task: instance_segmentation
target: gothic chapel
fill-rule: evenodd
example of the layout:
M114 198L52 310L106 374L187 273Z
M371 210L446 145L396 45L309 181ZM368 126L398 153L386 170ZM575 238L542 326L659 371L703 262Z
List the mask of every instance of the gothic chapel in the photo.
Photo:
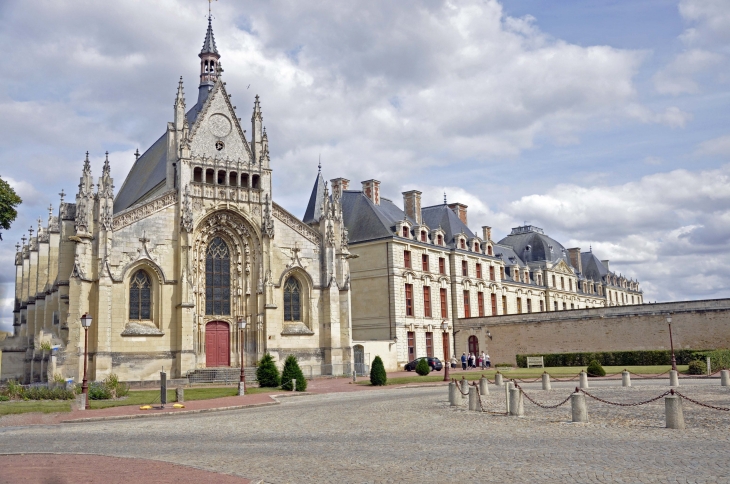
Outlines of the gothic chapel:
M17 248L14 335L2 342L3 378L17 378L23 381L44 381L55 373L81 381L83 366L84 332L79 319L86 312L94 319L88 334L89 380L99 380L112 373L127 381L158 379L162 367L177 379L198 368L239 366L242 343L247 367L269 351L279 362L291 353L304 365L348 365L352 362L351 307L349 255L339 193L322 197L319 223L307 225L274 202L268 142L258 95L254 103L249 141L230 102L210 19L200 57L200 83L194 105L185 96L181 77L175 98L173 120L159 139L136 160L115 198L108 156L95 186L87 154L74 204L61 199L60 210ZM242 341L236 324L241 319L247 322ZM48 347L56 348L52 359Z

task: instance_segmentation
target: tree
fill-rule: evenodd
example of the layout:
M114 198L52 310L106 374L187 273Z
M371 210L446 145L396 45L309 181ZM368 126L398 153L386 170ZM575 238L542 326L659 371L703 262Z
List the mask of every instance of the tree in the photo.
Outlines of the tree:
M382 360L379 356L376 356L373 361L370 373L370 381L373 386L381 386L385 385L387 381L387 377Z
M282 373L282 384L281 386L283 390L292 391L292 379L296 379L296 391L306 391L307 386L307 382L300 367L299 366L296 357L293 355L289 355L285 361L284 367Z
M279 372L274 361L270 353L266 353L260 361L258 365L256 373L258 382L260 387L278 387L280 384L280 379Z
M415 369L417 373L421 376L425 376L429 374L430 372L430 368L429 366L426 358L422 358L424 359L419 360L418 364L417 364Z
M16 208L23 200L17 195L12 187L4 180L0 177L0 228L7 230L9 230L12 222L17 218L17 212ZM2 240L2 234L0 231L0 240Z

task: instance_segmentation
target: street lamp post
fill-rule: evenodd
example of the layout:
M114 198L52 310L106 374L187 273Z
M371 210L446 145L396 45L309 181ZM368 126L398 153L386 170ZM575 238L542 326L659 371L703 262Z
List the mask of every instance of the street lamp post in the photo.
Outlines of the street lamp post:
M449 373L450 367L449 343L448 338L448 323L445 319L442 323L442 329L444 332L446 340L447 338L446 344L442 345L444 346L444 381L449 381L450 379Z
M84 365L82 385L82 393L85 398L85 409L90 409L90 406L88 396L87 366L88 358L88 329L92 322L92 317L85 313L80 319L85 332L84 349Z
M241 367L239 387L239 395L244 395L245 391L245 373L244 369L245 367L244 363L245 359L244 348L244 342L246 323L246 318L238 318L238 328L240 331L241 360Z
M671 360L672 370L677 370L676 364L676 360L673 347L673 340L672 336L671 323L672 319L671 315L667 315L666 318L667 323L668 323L670 339L671 356Z

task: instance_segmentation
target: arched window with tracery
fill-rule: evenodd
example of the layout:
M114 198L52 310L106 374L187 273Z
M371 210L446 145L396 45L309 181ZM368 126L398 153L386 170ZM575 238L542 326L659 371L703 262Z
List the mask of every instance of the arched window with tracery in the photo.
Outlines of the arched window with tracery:
M211 315L230 315L230 256L229 249L225 242L220 238L216 237L211 242L208 247L206 255L206 314Z
M129 320L151 320L151 282L147 273L143 270L138 270L132 277L130 281L129 298Z
M284 284L284 321L301 321L301 286L298 280L293 277L289 277Z

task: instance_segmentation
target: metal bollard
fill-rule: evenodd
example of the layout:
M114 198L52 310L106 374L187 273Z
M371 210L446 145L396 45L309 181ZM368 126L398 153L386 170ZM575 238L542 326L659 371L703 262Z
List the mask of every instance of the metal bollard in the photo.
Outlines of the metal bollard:
M160 402L163 407L167 403L167 377L166 372L162 371L160 373Z
M546 372L545 371L542 375L542 389L545 390L551 390L551 386L550 375Z
M458 390L456 382L452 380L449 384L449 400L450 406L458 406L459 402L457 394Z
M582 392L577 391L571 395L572 422L577 423L584 423L588 422L588 417L585 396Z
M625 387L631 387L631 382L630 373L626 370L625 369L622 373L622 386Z
M510 388L509 393L510 406L509 414L512 416L523 416L524 414L523 397L521 388Z
M482 376L482 377L479 382L479 389L480 395L488 395L489 393L488 385L488 381L486 377Z
M480 410L479 405L479 396L477 392L477 387L473 386L469 388L468 403L468 409L471 411L476 411Z
M730 370L720 370L720 378L721 386L730 386Z
M502 386L503 384L503 375L500 373L498 371L495 375L495 385L498 386Z
M669 375L670 376L669 381L669 386L673 387L677 387L679 386L678 373L676 370L670 370Z
M357 376L356 371L353 371L352 374L352 381L354 382L358 381L356 380Z
M581 370L580 375L580 387L581 389L585 389L589 388L588 381L588 377L586 372Z
M685 429L685 424L683 416L682 399L676 395L666 396L665 400L666 428L675 429Z
M176 401L181 403L184 402L184 388L180 387L177 387L176 390Z
M296 391L296 379L292 379L292 390L293 392Z

